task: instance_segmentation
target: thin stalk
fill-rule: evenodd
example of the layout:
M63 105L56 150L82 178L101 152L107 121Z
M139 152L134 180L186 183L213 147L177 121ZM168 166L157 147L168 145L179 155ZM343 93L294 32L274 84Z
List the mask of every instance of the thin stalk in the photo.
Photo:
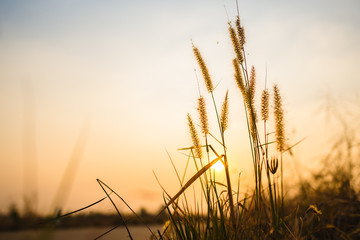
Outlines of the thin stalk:
M109 199L116 210L122 221L123 222L127 232L130 239L133 240L132 236L123 217L115 204L111 198L109 194L105 189L102 184L106 185L98 179L97 180L102 189L105 193L107 197L108 199L109 197ZM113 192L111 189L110 190Z
M280 156L281 160L281 215L284 216L284 193L283 178L283 155L282 151Z
M248 129L249 139L251 147L251 151L253 160L255 177L255 205L257 210L256 213L256 218L258 223L258 227L259 227L258 233L260 233L260 228L261 208L261 172L260 161L259 156L260 158L260 153L258 147L256 146L261 146L259 142L258 133L256 127L255 118L253 113L253 109L248 109L246 102L245 95L244 98L244 104L246 120ZM249 78L247 68L246 57L244 48L243 46L244 64L242 62L240 65L242 68L246 86L248 89L249 82ZM249 118L253 118L252 120L254 123L255 138L254 139L251 133L251 131L252 131L250 127ZM245 63L245 68L244 66Z
M213 93L213 91L209 92L211 93L212 98L215 109L216 114L220 131L222 140L222 143L224 151L224 155L225 171L227 184L229 201L230 209L230 217L232 224L232 225L235 229L236 225L236 222L234 210L234 203L233 199L231 183L228 164L227 158L225 141L224 136L224 132L222 128L216 104Z
M202 190L203 190L205 197L206 195L206 190L208 187L207 185L206 172L204 173L205 179L205 188L204 185L202 178L200 176L199 178ZM193 158L197 173L199 170L199 168L197 162L196 164L196 159L193 151L191 148L190 152L191 150L191 154ZM203 168L204 167L201 161L201 168ZM181 187L183 187L182 185Z

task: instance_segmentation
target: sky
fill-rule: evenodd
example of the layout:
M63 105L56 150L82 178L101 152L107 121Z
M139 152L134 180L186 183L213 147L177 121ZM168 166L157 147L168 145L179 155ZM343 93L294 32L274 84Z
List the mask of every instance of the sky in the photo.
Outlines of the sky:
M163 202L162 191L153 174L153 170L169 194L175 194L179 187L168 153L181 173L184 169L187 157L178 148L192 146L186 120L187 113L197 117L196 104L199 93L197 78L201 93L209 100L202 78L192 51L192 42L200 49L216 85L215 98L220 104L228 88L230 99L229 129L226 135L229 146L229 162L234 182L240 172L244 186L242 191L246 191L246 183L252 176L251 161L241 97L233 77L232 60L234 56L228 34L228 20L233 21L237 14L235 1L225 0L146 1L142 0L128 1L44 1L0 1L0 212L5 212L12 203L24 209L24 196L31 196L38 212L49 213L57 203L66 211L83 207L102 198L104 193L95 179L100 179L118 193L136 210L143 206L155 212ZM295 150L295 157L286 163L290 173L296 169L311 170L311 164L320 160L334 127L324 123L321 107L327 95L342 99L358 95L360 88L358 65L360 61L360 2L356 0L336 1L287 1L281 0L239 1L240 19L245 28L247 40L246 48L248 64L257 68L258 96L267 78L267 86L278 84L283 96L288 136L293 143L306 138ZM109 203L103 203L95 209L111 212L115 211ZM211 123L217 135L216 123L212 117ZM224 174L219 172L219 180Z

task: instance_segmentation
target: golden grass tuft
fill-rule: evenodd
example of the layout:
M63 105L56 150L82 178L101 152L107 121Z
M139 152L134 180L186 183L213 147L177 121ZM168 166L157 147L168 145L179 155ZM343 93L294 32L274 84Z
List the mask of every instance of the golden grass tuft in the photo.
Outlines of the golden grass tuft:
M255 68L256 67L252 66L251 71L246 98L246 103L248 108L249 116L249 122L250 126L251 134L254 139L256 138L256 128L257 116L255 106L255 94L256 86L255 88L256 82L256 73Z
M275 127L275 131L277 148L279 152L283 152L285 149L285 143L284 124L284 113L282 105L282 100L278 86L275 84L273 88L274 96L274 107Z
M228 92L227 90L225 97L222 107L220 122L221 122L221 128L224 133L228 126L228 121L229 107L228 96Z
M202 152L200 143L199 139L195 126L191 117L189 113L188 116L187 114L188 124L192 140L193 144L193 146L195 150L196 157L201 158L202 158Z
M203 59L200 52L197 47L196 48L193 44L193 51L200 68L206 85L207 89L209 93L212 92L214 88L213 85L210 75L204 60Z
M234 51L240 63L241 63L245 60L244 59L242 52L242 47L237 36L236 35L235 29L231 26L231 23L229 23L229 28L228 28L230 35L231 40L233 45Z
M236 81L237 85L239 88L243 96L244 100L246 99L246 90L243 76L240 67L239 62L240 61L236 58L233 59L233 64L235 72L234 76Z
M263 121L267 121L269 118L269 91L266 89L265 88L262 92L261 101L261 117Z
M203 96L200 96L199 100L198 98L198 107L197 109L199 113L199 116L201 125L202 133L204 134L208 134L209 132L208 118L207 113L205 100L204 100Z
M239 42L241 46L242 48L246 42L245 33L244 27L241 26L240 21L239 15L236 20L236 26L239 39Z
M255 97L256 85L256 71L254 66L251 67L251 72L249 81L248 92L248 104L251 105L251 108L254 108ZM254 115L255 119L257 118Z

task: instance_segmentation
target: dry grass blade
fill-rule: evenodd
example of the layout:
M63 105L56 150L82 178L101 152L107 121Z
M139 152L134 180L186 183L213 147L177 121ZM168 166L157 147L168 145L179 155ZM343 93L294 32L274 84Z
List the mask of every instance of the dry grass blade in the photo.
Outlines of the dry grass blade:
M117 225L103 233L95 238L93 239L96 240L102 238L102 237L111 232L117 228L122 226L122 224L119 224Z
M167 193L167 192L163 186L161 184L155 172L153 170L153 173L159 185L165 194L170 198L172 197Z
M163 209L165 209L171 205L186 189L190 186L203 174L212 166L224 156L222 155L216 158L206 165L201 169L193 176L187 181L177 194L169 200L169 201Z
M209 147L217 157L221 157L220 156L215 150L212 146L213 145L209 145Z
M307 138L304 138L294 144L286 148L284 151L285 152L289 151L289 154L292 155L293 154L291 150L293 149L291 148L293 148L299 144Z
M97 181L102 189L105 193L107 197L109 199L116 210L118 214L119 215L121 220L125 227L129 237L131 240L133 239L129 229L122 215L118 209L116 205L110 196L110 195L106 190L104 187L105 186L112 192L116 194L115 192L104 183L101 180L97 179ZM110 231L106 232L106 234L110 232L116 228L114 228ZM119 197L122 199L120 196ZM103 233L102 236L104 235Z
M212 146L212 145L209 144L208 146L213 152L216 156L216 157L220 157L220 156L215 150ZM190 150L195 148L193 147L190 147L186 148L180 148L177 150ZM203 147L207 147L204 145L200 146ZM222 161L221 158L220 160Z
M182 182L179 175L174 163L169 153L168 152L167 150L166 152L170 160L175 172L181 186L182 186Z
M163 186L161 184L157 176L153 170L153 173L159 185L163 191L167 196L170 200L171 198L171 197L167 192ZM185 214L182 209L178 206L176 202L173 203L176 205L177 209L179 209L181 213L185 216ZM164 208L162 209L161 209L157 216L158 216L166 209Z
M84 207L73 211L59 216L55 218L50 219L46 221L38 223L39 225L42 224L48 223L54 221L59 220L61 218L66 217L68 216L84 210L93 206L101 202L107 198L107 196L95 202ZM111 193L110 194L111 196Z
M106 184L102 181L99 179L97 179L97 181L103 190L106 194L109 199L112 203L118 213L123 220L123 222L129 234L129 236L132 240L132 238L124 220L120 213L115 204L112 200L109 195L112 193L114 193L126 206L142 223L150 232L153 235L151 236L155 236L156 239L156 236L150 228L142 219L130 206L121 196ZM111 192L110 194L105 190L104 186L110 190Z

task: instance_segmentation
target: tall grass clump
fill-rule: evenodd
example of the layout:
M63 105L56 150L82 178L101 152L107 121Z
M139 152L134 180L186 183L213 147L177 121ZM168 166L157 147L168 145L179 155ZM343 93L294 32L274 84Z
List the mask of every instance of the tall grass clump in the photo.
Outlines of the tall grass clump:
M229 172L230 166L227 152L226 135L229 119L229 94L227 90L220 110L214 96L215 90L211 75L201 52L193 42L192 49L211 101L210 105L215 114L218 125L218 130L211 130L208 122L207 105L203 96L199 96L197 109L199 114L198 125L188 113L188 124L193 146L180 149L188 152L188 159L193 161L197 170L196 174L185 183L179 178L181 189L171 198L167 193L164 197L165 205L164 209L169 215L169 221L165 224L162 238L167 239L286 239L293 235L285 220L284 211L283 157L286 151L286 144L284 120L284 113L280 91L278 86L274 85L272 92L267 88L262 91L260 109L255 106L257 80L255 66L248 69L245 51L245 32L238 16L235 23L229 22L229 36L232 44L235 57L232 61L234 72L234 79L238 87L243 102L250 146L251 159L254 171L254 188L251 193L244 196L240 194L240 183L237 187L237 191L234 191ZM186 189L196 182L200 182L201 193L194 207L190 207L185 194ZM219 161L223 164L226 178L226 184L219 183L216 179L216 174L210 167ZM273 97L273 108L274 118L270 120L270 97ZM274 130L268 128L269 121L274 123ZM201 128L201 136L197 132L197 125ZM257 109L261 110L261 118L258 117ZM261 123L262 127L258 127Z
M169 218L164 225L164 229L155 233L148 227L153 239L230 239L285 239L296 238L295 234L288 225L287 215L285 218L284 201L283 159L288 148L285 133L283 104L279 88L276 84L271 91L266 88L261 91L261 107L256 106L257 91L256 87L257 79L255 66L248 67L245 48L246 41L244 27L241 25L239 15L234 23L229 21L228 27L229 37L233 47L234 57L232 61L234 78L243 106L245 117L242 121L246 122L251 158L247 159L232 159L232 161L247 161L252 162L254 176L252 189L246 190L247 194L240 194L240 175L236 189L231 180L228 147L225 135L229 129L229 91L225 92L221 105L215 99L215 89L212 78L203 54L198 47L192 44L192 49L206 87L208 97L200 95L197 102L198 119L187 114L187 122L192 145L179 149L187 154L187 163L183 175L179 174L169 155L181 187L177 193L171 196L159 183L164 193L164 206L158 216L163 216L166 212ZM131 208L123 198L102 181L98 179L99 184L106 196L98 201L83 208L58 217L56 219L64 217L86 209L99 203L106 199L110 200L120 219L121 223L100 236L107 234L119 226L124 225L128 233L129 238L132 239L131 231L127 226L127 222L112 199L119 198L133 213L137 218L142 219ZM211 167L219 163L223 165L225 176L225 183L220 183ZM194 204L191 204L186 194L189 188L194 187L197 182L200 187L200 192L194 196ZM217 124L215 129L210 127L208 116L210 110L215 116ZM194 163L196 171L190 178L186 179L188 166L190 162ZM209 104L205 99L211 99Z
M235 21L228 24L229 38L233 48L233 60L228 62L233 66L233 75L244 111L244 120L238 120L246 123L250 155L249 159L233 159L229 160L227 138L230 116L229 109L230 103L229 90L221 94L224 100L220 103L216 102L213 80L203 54L193 42L192 49L206 87L207 95L200 95L197 101L197 117L187 114L187 122L191 145L179 149L187 155L187 164L181 177L170 156L180 187L176 194L171 195L160 185L163 190L164 205L157 217L166 220L162 231L153 232L140 215L136 213L122 197L102 181L96 180L105 194L103 198L85 207L46 221L48 223L84 210L98 204L106 199L110 201L119 216L120 223L97 238L101 238L120 226L125 226L129 239L133 240L128 220L120 211L113 199L118 198L149 230L152 239L201 239L230 239L360 239L360 187L359 177L360 169L356 161L360 156L359 146L360 138L356 133L360 125L358 116L350 121L357 126L351 129L351 124L345 121L343 112L336 111L343 133L336 136L334 143L324 161L324 166L316 172L311 180L301 182L299 191L292 200L285 196L286 191L284 181L284 163L293 146L289 146L286 136L285 120L282 96L278 84L269 89L265 80L265 89L258 90L256 85L258 81L255 66L248 65L245 48L246 41L244 28L238 15ZM246 194L240 194L240 174L235 187L230 176L230 162L250 161L253 167L253 176L251 188L245 190ZM225 184L218 180L212 166L220 163L224 166ZM194 197L194 205L190 201L186 194L192 186L195 191L195 183L201 188ZM188 166L192 162L197 172L187 179ZM215 116L216 128L210 126L209 116ZM260 95L260 106L256 106L257 91Z

